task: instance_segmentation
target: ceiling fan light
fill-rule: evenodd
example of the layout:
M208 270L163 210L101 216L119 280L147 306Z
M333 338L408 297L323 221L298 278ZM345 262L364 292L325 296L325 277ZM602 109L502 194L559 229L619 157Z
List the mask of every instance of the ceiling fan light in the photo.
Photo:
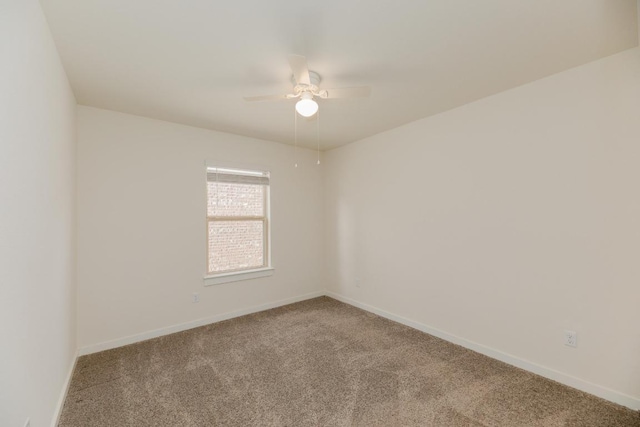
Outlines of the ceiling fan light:
M318 104L312 99L300 99L296 104L295 108L298 113L299 114L304 117L310 117L314 115L318 110Z

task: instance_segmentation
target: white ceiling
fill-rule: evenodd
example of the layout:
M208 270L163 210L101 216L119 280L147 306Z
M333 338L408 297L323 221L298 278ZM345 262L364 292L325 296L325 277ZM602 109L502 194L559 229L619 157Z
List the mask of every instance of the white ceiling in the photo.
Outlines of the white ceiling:
M373 87L370 99L342 100L320 100L322 149L347 143L638 45L636 0L296 0L41 0L58 48L79 103L158 119L293 144L294 101L275 103L246 103L242 96L288 93L291 89L287 54L307 55L310 68L321 74L323 88L364 85ZM315 146L315 121L299 121L304 145Z

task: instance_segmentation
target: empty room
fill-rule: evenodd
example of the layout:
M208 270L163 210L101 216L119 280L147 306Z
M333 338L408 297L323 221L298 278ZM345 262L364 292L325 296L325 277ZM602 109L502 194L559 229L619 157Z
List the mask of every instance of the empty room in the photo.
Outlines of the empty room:
M419 426L450 427L640 427L640 0L323 0L0 0L0 427Z

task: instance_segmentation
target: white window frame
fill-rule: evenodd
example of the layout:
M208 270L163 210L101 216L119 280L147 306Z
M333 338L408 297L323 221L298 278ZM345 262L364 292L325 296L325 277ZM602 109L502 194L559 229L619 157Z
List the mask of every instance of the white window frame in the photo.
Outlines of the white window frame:
M207 286L252 279L269 276L273 275L274 269L271 263L271 226L270 183L265 187L265 212L264 216L254 217L255 216L237 217L210 217L208 214L208 208L205 214L205 223L206 251L204 284ZM209 223L215 218L220 221L233 220L245 220L249 221L264 220L264 242L263 253L264 265L257 268L227 271L216 273L209 272L209 242L208 231ZM208 174L213 170L236 172L255 173L256 175L269 177L270 173L266 168L248 165L231 164L227 162L223 163L213 162L207 162L205 170L205 194L207 202L208 200Z

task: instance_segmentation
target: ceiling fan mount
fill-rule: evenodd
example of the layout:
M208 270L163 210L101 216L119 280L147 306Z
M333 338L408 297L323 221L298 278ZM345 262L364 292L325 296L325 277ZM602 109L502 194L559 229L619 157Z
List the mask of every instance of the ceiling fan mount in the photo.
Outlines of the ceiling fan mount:
M291 79L292 85L293 83L294 87L303 87L307 86L310 87L314 86L317 88L319 85L321 80L321 76L317 72L309 70L308 72L309 76L309 84L297 83L295 75L292 74Z

